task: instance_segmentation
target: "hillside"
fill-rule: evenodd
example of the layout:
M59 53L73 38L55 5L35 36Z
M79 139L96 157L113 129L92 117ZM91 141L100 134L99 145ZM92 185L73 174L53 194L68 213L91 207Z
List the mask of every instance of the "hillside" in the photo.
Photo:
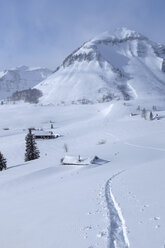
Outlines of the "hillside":
M64 248L69 247L78 248L90 247L97 248L126 248L130 247L139 248L149 248L161 247L165 245L164 235L165 223L165 216L164 212L165 204L164 198L165 190L164 183L165 141L164 137L165 109L162 104L157 105L157 112L162 119L150 121L147 114L147 120L142 119L140 115L130 117L130 112L136 112L137 105L131 100L127 106L120 102L86 105L55 106L45 106L26 104L4 105L0 107L1 118L0 129L0 150L8 160L8 170L0 172L0 197L1 201L0 222L1 235L0 239L1 247L6 248L11 247L24 248L50 248L55 247ZM53 132L63 135L57 139L47 140L38 140L37 143L41 156L38 160L24 162L25 144L25 137L28 127L44 128L43 130L50 130L50 120L54 127ZM92 157L96 155L110 162L102 165L95 164L87 166L61 165L60 160L65 154L64 143L68 145L68 155L76 156L80 155L85 158ZM141 107L146 106L141 101ZM4 131L5 127L10 129Z
M33 87L37 84L45 79L52 73L49 69L43 68L30 68L26 66L21 66L9 70L5 70L0 72L0 99L3 99L11 96L14 92L23 90L28 89Z

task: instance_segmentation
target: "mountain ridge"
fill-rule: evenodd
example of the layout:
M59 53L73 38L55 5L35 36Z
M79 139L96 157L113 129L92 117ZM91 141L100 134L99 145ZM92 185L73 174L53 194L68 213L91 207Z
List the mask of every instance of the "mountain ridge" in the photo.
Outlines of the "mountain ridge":
M81 47L73 51L56 70L52 75L35 87L43 92L40 102L44 104L55 104L64 103L68 104L73 103L91 103L115 100L127 100L135 98L135 90L137 96L144 98L151 96L162 96L165 92L165 46L151 41L146 37L137 32L124 28L116 30L113 34L106 32L89 41L84 43Z
M23 90L28 89L33 87L40 82L47 78L52 72L52 71L46 68L34 68L26 66L22 65L24 66L20 66L6 70L1 71L0 74L0 99L3 99L11 96L14 92Z

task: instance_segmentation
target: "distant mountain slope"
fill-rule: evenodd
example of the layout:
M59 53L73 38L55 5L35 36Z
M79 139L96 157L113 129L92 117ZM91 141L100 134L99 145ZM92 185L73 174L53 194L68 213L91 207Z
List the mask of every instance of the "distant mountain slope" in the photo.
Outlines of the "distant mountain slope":
M68 56L60 67L50 76L45 80L36 86L36 88L42 91L43 95L40 99L41 103L45 104L54 103L52 104L63 103L75 103L102 102L121 99L128 100L132 98L139 98L156 97L164 96L165 92L165 46L152 42L142 35L126 28L122 28L116 30L113 34L107 33L102 34L88 42Z
M30 88L34 86L45 79L52 73L49 69L43 68L30 68L26 66L23 66L8 70L7 70L0 72L0 99L2 99L11 96L13 92L19 91Z

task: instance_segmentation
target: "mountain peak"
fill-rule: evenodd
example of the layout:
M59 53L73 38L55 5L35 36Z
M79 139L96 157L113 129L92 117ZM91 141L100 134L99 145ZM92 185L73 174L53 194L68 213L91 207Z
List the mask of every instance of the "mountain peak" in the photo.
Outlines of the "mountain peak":
M144 37L144 36L137 32L133 30L129 29L125 27L123 27L115 29L114 34L115 36L121 39L130 38L130 37L135 38Z
M114 32L107 31L97 36L93 39L90 41L95 42L105 40L118 40L135 39L139 39L139 38L143 39L147 39L146 37L139 33L133 30L129 29L125 27L120 27L122 28L118 28L113 31Z
M35 87L43 92L43 95L40 100L44 104L55 103L89 103L102 102L123 99L121 100L137 99L138 97L145 98L153 96L162 97L165 93L165 88L164 84L165 80L165 47L157 44L151 41L144 36L137 32L124 27L116 29L113 33L106 32L85 43L66 58L61 66L48 78Z

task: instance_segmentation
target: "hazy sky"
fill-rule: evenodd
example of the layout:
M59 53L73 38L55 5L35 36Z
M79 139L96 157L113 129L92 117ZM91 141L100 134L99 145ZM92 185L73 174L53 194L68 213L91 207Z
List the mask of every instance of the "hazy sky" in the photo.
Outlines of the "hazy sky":
M0 69L4 69L21 65L42 66L55 69L71 51L78 47L83 43L96 35L105 31L124 26L142 33L154 41L165 43L165 0L0 0Z

